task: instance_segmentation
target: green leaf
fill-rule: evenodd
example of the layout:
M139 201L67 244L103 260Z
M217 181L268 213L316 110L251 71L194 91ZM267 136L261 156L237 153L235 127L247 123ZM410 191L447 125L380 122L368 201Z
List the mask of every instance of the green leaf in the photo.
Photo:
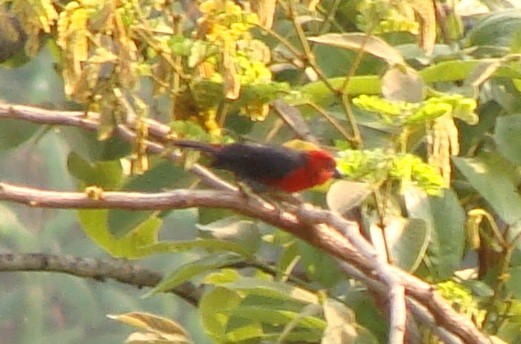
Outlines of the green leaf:
M162 292L170 290L187 281L199 275L244 261L242 256L232 253L222 253L220 254L211 255L188 263L181 266L162 279L163 280L149 292L147 294L148 296L154 293Z
M100 161L92 163L89 163L80 156L74 152L71 152L68 157L67 162L67 166L70 173L76 178L82 181L86 185L95 185L100 187L105 190L117 190L121 185L123 177L121 164L119 160L107 161Z
M337 97L322 81L317 81L308 83L297 89L302 95L302 98L315 103L323 107L329 106L339 99ZM354 76L350 78L347 87L347 91L350 96L356 96L361 94L372 95L380 94L381 90L381 77L374 75L366 75L364 76ZM345 81L345 77L329 78L328 80L331 86L337 89L342 87ZM299 99L293 103L289 100L290 104L297 104L303 101Z
M297 299L287 297L281 298L281 293L272 292L282 283L265 281L255 278L248 278L246 283L240 278L235 281L216 288L203 296L200 307L203 318L203 323L207 332L218 342L225 343L234 343L241 341L264 339L269 342L276 342L282 334L286 342L297 341L303 341L308 342L311 338L315 342L319 340L325 327L324 321L311 315L322 312L319 303L304 304ZM283 329L287 326L292 326L285 335ZM248 286L254 284L261 284L261 288ZM270 284L270 288L266 288L266 283ZM308 311L315 308L312 314Z
M493 297L494 293L494 289L490 286L484 281L477 280L471 279L467 279L462 281L463 285L468 288L472 291L472 295L479 298L484 298L482 299Z
M431 232L431 242L429 247L429 251L435 263L438 276L441 280L451 278L454 272L460 268L465 248L465 227L466 215L464 210L460 204L456 194L451 190L444 190L442 197L429 197L429 201L434 223L434 231Z
M516 54L517 52L517 54L521 52L521 24L513 33L511 43L511 53Z
M262 280L258 278L248 277L244 277L233 282L229 283L216 284L232 290L236 290L245 292L250 295L256 295L274 299L293 301L304 303L318 303L319 301L318 297L313 293L301 288L284 283L266 280ZM207 277L206 282L210 281Z
M152 159L152 166L145 174L133 176L123 187L124 190L133 191L140 191L147 192L162 191L167 188L171 188L176 185L185 185L187 181L192 180L192 176L181 167L175 165L170 161Z
M195 239L197 240L185 241L164 241L148 246L144 246L143 249L153 253L167 253L178 252L197 249L202 249L213 252L217 251L221 252L224 251L228 251L236 253L244 257L250 256L250 252L240 244L232 242L215 239Z
M509 313L511 316L503 321L500 327L497 332L498 336L507 343L517 343L521 341L521 319L519 309L519 300L514 299L509 301Z
M508 273L509 278L506 283L507 288L509 292L510 293L511 293L513 298L521 299L521 269L520 265L515 267L510 267Z
M295 239L294 241L290 242L280 245L282 250L278 258L276 263L277 273L276 279L280 280L284 278L291 273L294 268L296 264L300 259L300 255L298 245Z
M469 183L490 205L494 210L506 223L511 225L521 220L521 197L517 191L518 176L513 166L499 156L485 155L475 158L463 158L457 157L453 158L454 163L458 169L466 178Z
M390 252L393 263L407 271L414 271L419 265L426 251L429 239L429 229L424 220L415 218L406 219L399 217L395 217L387 219L384 231L385 237L385 241L383 240L381 227L375 225L371 226L371 237L374 243L379 242L384 251L386 245Z
M125 236L121 238L114 237L108 230L108 210L89 209L78 211L79 220L83 230L96 244L114 256L118 257L133 258L138 258L150 255L153 251L149 247L157 242L157 233L161 226L162 221L156 217L151 217L131 231Z
M0 119L0 149L8 149L13 148L21 144L31 138L37 131L42 125L35 124L20 120L12 119Z
M153 254L178 252L197 249L202 249L216 251L230 251L245 256L249 255L250 252L241 245L237 243L213 239L207 239L187 241L157 241L157 235L163 221L155 216L152 216L124 236L119 238L115 237L108 229L108 211L104 209L100 210L94 210L82 210L78 211L81 226L85 233L99 246L114 256L130 258L137 258L149 256Z
M326 254L322 251L313 247L305 242L299 240L298 243L299 252L301 256L301 263L304 267L308 276L309 276L311 280L318 282L327 287L331 287L338 283L343 278L343 274L339 271L338 266L332 257Z
M317 65L325 76L328 77L343 75L349 68L356 56L356 52L350 51L333 46L322 44L313 46L313 52L315 56ZM382 62L380 60L373 59L373 64ZM369 59L365 59L363 63L367 63Z
M496 11L488 15L477 23L468 34L469 46L500 46L509 47L511 43L512 37L515 31L521 27L521 15L518 11L507 10L503 11Z
M199 208L198 211L199 215L198 222L200 224L206 224L218 221L224 217L227 217L236 216L236 213L233 211L228 209L214 208L209 208L203 207L205 208Z
M310 316L319 315L322 313L322 309L319 305L313 304L309 304L301 309L301 310L296 317L286 324L282 332L277 340L277 344L286 343L284 342L289 341L291 336L299 335L303 333L301 323L308 319L314 319ZM313 332L322 337L323 326L324 326L321 320L321 328L309 333L307 339L312 342ZM303 330L307 330L306 328Z
M204 294L199 303L199 311L202 319L202 323L206 333L219 344L225 342L228 322L230 317L227 313L240 305L242 298L239 292L228 289L227 288L217 287Z
M480 65L490 60L484 59L477 59L473 60L453 60L441 62L423 69L419 73L426 83L446 82L464 80L468 78L476 69ZM505 64L498 68L494 75L496 77L517 78L521 77L520 71L512 64ZM489 59L493 62L496 59Z
M478 87L481 85L496 73L498 69L502 64L502 61L499 59L486 59L481 62L477 64L477 65L465 81L465 84L474 87Z
M170 126L171 130L177 134L181 134L185 138L196 139L202 141L210 141L211 137L205 129L198 124L192 121L185 121L178 120L170 122Z
M382 313L378 306L374 304L374 300L365 290L352 290L346 294L346 302L350 309L352 309L356 315L356 322L361 325L364 330L369 333L372 338L377 337L377 343L383 343L387 342L389 330L388 327L388 321ZM364 334L361 338L362 340L365 336Z
M274 306L268 307L261 305L245 305L243 302L240 306L230 312L231 315L249 319L253 321L260 322L276 326L284 325L294 320L299 319L298 326L322 331L325 327L325 322L321 319L310 315L304 316L297 312L281 309L276 309ZM318 307L317 305L313 305L311 306Z
M462 152L466 152L475 147L483 140L487 138L491 129L496 125L496 121L499 116L501 116L504 111L503 107L495 101L488 101L488 102L480 104L477 110L479 114L479 122L475 125L469 125L465 123L459 123L460 151Z
M4 237L9 238L9 241L14 242L16 246L24 247L28 247L29 243L33 242L33 236L34 234L30 232L19 218L16 213L11 207L6 204L0 203L0 235ZM5 239L3 239L2 245L6 245Z
M168 188L172 188L177 183L184 183L187 179L192 177L187 175L186 171L168 161L162 161L154 165L151 169L142 175L132 177L121 189L128 191L137 191L148 192L161 191ZM152 211L136 211L121 209L109 209L108 221L109 231L117 237L122 237L148 219L156 212Z
M517 165L521 165L521 115L509 115L497 118L494 136L499 152L505 157Z
M234 242L242 245L252 255L257 251L260 246L261 240L260 234L257 226L255 222L247 220L242 220L236 216L224 218L209 224L204 225L200 224L196 225L201 233L201 237L204 238L208 237L226 241Z
M241 278L242 278L238 270L230 268L224 268L219 271L212 273L205 277L204 282L205 284L218 285L224 285L228 283L234 282Z
M115 160L127 156L130 152L130 145L117 136L113 136L107 140L101 141L98 140L96 132L88 131L81 128L71 127L60 127L60 135L65 139L74 152L80 156L86 161L90 163L97 161Z
M228 343L254 343L258 342L258 338L264 337L264 332L261 323L252 321L239 317L232 317L228 325L226 337Z
M360 50L380 58L386 61L391 65L404 65L405 62L400 52L382 39L378 37L360 33L346 33L342 34L334 33L326 34L316 37L309 37L308 40L314 42L341 48L359 51Z
M450 190L445 190L441 197L427 197L425 193L415 188L408 188L404 196L409 216L423 220L428 230L428 235L426 240L430 240L429 251L429 255L432 259L437 273L436 277L442 280L450 278L455 270L459 269L465 246L465 233L464 228L466 217L464 212L454 192Z
M158 216L164 221L163 227L168 238L177 239L191 239L195 237L196 233L197 232L193 230L198 222L198 208L188 208L184 209L175 209L167 212L163 212Z
M153 215L159 213L156 211L136 211L121 209L108 209L108 226L109 232L117 238L121 238L123 237L149 219Z

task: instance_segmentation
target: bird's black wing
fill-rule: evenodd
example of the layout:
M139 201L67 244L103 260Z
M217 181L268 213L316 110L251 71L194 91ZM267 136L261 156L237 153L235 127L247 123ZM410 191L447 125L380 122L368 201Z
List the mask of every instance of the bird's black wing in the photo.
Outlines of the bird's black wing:
M274 146L250 144L232 144L227 146L223 146L215 156L212 166L234 172L237 177L259 181L279 179L299 168L305 166L306 162L306 157L305 153L281 146Z

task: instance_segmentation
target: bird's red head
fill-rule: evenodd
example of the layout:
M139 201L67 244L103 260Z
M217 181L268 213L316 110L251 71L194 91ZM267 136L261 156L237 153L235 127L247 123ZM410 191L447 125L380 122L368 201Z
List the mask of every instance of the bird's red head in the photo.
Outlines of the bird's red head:
M336 163L333 157L328 152L320 150L310 150L305 152L305 160L303 165L289 173L282 178L268 181L265 183L279 189L291 193L296 192L322 184L334 177L339 177L339 173L336 169Z
M336 178L340 176L336 168L336 162L331 154L325 151L321 150L312 150L307 152L308 161L307 166L309 170L309 175L313 177L315 185L321 184L334 177Z

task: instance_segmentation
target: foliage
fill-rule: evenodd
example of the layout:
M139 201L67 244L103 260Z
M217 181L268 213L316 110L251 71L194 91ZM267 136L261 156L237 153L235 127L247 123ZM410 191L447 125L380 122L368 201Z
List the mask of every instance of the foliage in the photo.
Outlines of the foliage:
M145 313L132 312L118 315L107 315L110 318L133 326L148 332L137 332L130 335L127 342L130 343L157 342L163 342L185 344L190 344L192 341L189 336L180 325L168 319Z
M3 9L24 33L24 56L14 55L1 62L13 67L51 52L69 107L99 112L102 125L96 134L72 127L53 130L11 119L0 121L1 162L25 147L54 143L52 151L38 152L49 167L67 179L45 175L49 188L78 189L98 198L103 190L152 192L194 186L195 177L181 166L147 154L145 142L161 139L149 128L149 118L167 124L170 139L185 137L214 142L229 142L240 138L281 143L303 133L337 149L338 169L350 180L365 183L368 191L358 202L363 233L397 265L436 285L446 299L487 333L515 343L521 326L520 232L521 96L521 9L498 11L482 16L466 16L444 5L445 16L436 16L433 3L415 0L396 2L377 0L339 1L127 1L80 0L67 2L11 0L2 2ZM363 284L347 278L330 256L264 223L215 209L130 211L98 209L78 211L77 219L59 212L53 223L57 231L42 231L41 248L52 247L54 235L59 247L68 245L65 225L76 226L100 248L113 256L138 260L168 258L160 263L167 276L148 295L150 299L188 281L205 288L197 309L207 336L219 343L301 342L344 343L373 343L386 341L385 311L376 303L368 304ZM110 313L136 311L112 317L141 329L129 337L129 342L191 343L193 338L178 323L134 309L116 310ZM32 249L31 234L7 203L1 205L2 233L16 250ZM275 99L291 105L303 127L280 119L270 106ZM351 210L352 197L328 197L329 208ZM121 124L132 126L137 138L129 145L115 133ZM302 197L318 206L324 205L324 186L305 193ZM339 194L350 194L350 185L331 186ZM11 290L11 300L24 300L25 291ZM428 329L421 329L427 341L435 342Z

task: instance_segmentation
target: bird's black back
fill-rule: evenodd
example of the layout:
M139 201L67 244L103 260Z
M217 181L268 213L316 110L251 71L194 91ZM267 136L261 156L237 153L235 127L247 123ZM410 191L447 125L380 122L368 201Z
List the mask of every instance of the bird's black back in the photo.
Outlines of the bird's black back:
M218 168L233 171L237 177L259 181L280 179L300 167L305 167L306 159L305 153L281 146L270 146L247 143L237 143L222 147L215 155L211 166Z

